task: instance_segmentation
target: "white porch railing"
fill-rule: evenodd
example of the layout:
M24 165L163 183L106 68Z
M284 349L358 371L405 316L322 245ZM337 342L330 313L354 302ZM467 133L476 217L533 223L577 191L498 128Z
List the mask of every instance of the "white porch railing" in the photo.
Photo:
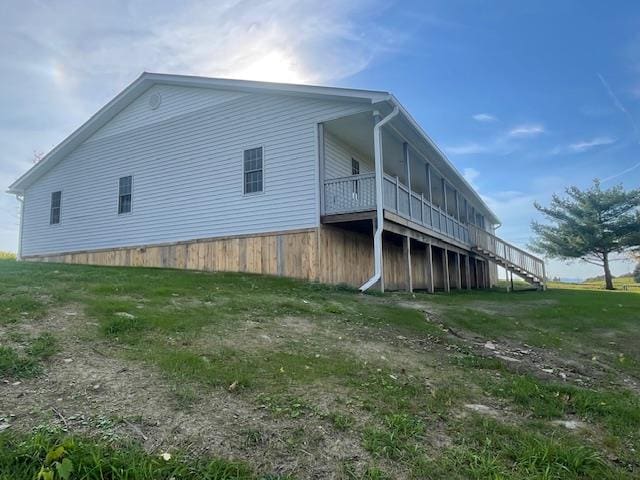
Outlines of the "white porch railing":
M422 195L412 191L395 177L385 174L383 183L384 201L384 208L401 216L442 234L466 244L470 244L469 230L467 226L431 203ZM324 214L336 214L372 210L376 208L375 173L368 173L327 180L324 183Z
M488 251L498 259L502 261L503 266L512 267L516 267L536 277L543 282L545 278L545 268L544 261L515 246L484 230L473 227L470 232L472 244L479 249Z
M366 173L368 174L355 175L327 180L324 183L324 214L335 214L364 211L376 208L376 196L375 173Z
M383 186L384 196L384 208L424 226L466 244L470 242L468 226L432 204L421 194L416 193L400 182L398 178L385 174Z

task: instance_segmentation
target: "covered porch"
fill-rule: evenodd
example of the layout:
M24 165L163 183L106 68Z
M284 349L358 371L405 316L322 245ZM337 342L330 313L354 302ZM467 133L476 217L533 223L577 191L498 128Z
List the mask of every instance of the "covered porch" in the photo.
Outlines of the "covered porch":
M492 228L494 222L486 220L491 214L471 188L443 158L441 153L414 138L411 143L409 128L401 119L394 119L385 125L381 132L383 180L382 197L384 211L429 230L445 240L449 239L465 245L470 245L470 226L481 228ZM321 168L322 172L321 199L322 216L326 218L350 213L377 210L374 135L374 118L370 111L333 120L321 125Z
M494 231L499 221L475 191L426 135L405 112L366 112L330 120L319 124L320 193L322 223L349 228L355 223L370 222L379 277L378 285L384 291L385 276L381 271L396 268L388 261L383 244L403 244L402 258L408 277L403 283L407 290L413 289L411 251L420 252L430 250L432 254L423 256L430 269L439 268L439 284L433 274L422 283L429 289L474 288L490 286L497 282L498 256L478 246L496 245ZM542 281L544 268L541 260L519 250L521 257L505 265L518 275L528 275L525 271L518 271L518 260L535 267L535 281ZM371 287L365 283L363 289Z

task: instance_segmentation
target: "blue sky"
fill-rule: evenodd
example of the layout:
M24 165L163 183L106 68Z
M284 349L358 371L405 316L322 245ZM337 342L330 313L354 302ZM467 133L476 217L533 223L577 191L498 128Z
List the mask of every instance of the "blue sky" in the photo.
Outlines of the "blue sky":
M622 182L627 189L640 186L640 2L562 1L424 1L382 2L374 0L338 1L226 1L211 2L115 1L6 1L0 7L0 73L4 84L0 92L0 183L6 186L33 163L34 152L47 152L144 70L164 72L322 84L393 91L502 218L501 237L523 246L530 240L529 222L537 216L532 201L548 202L551 195L569 185L587 186L596 176L607 186ZM0 196L0 250L15 250L17 241L17 203L10 195ZM583 277L600 273L595 266L550 262L548 273L565 277ZM629 271L629 263L617 262L613 273Z

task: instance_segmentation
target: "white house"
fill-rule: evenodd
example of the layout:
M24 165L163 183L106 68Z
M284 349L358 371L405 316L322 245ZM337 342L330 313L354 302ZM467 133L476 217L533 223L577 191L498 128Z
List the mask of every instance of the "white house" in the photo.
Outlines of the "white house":
M23 260L166 267L249 272L289 276L328 283L346 283L366 289L372 287L394 289L438 289L487 287L496 281L496 265L502 265L540 288L544 281L544 262L494 236L499 220L394 96L387 92L144 73L8 188L22 203L19 256Z

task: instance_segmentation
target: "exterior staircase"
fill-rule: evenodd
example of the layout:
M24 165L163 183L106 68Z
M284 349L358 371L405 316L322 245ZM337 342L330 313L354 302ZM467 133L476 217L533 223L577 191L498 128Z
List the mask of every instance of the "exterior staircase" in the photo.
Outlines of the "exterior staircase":
M528 283L538 289L543 290L546 288L545 281L545 268L544 261L484 230L473 227L470 230L470 234L473 251L487 260L493 262L502 267L506 270L520 277Z

